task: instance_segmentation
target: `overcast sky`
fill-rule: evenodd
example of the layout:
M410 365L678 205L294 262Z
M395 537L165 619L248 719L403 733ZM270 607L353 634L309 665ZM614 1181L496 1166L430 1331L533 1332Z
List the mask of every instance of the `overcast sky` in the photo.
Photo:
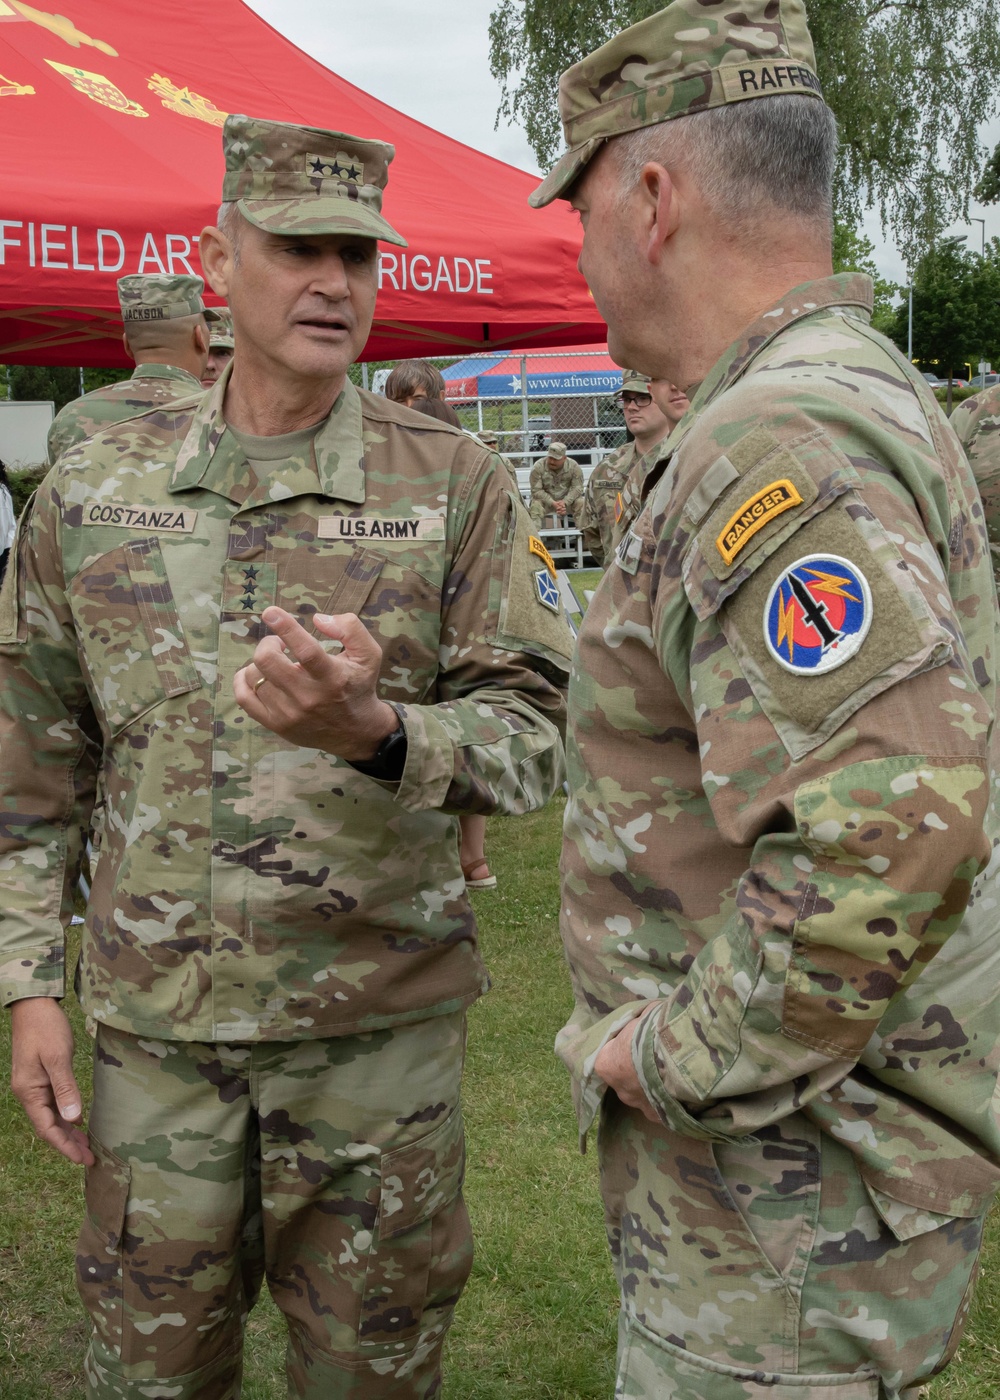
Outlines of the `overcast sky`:
M353 6L326 0L246 0L252 9L322 64L392 106L450 136L522 169L537 171L535 159L520 127L494 127L501 94L488 69L488 20L495 0L365 0ZM865 220L864 231L874 242L880 271L895 282L905 282L906 272L896 249L882 238L877 212ZM1000 205L985 210L975 204L969 212L986 217L986 239L1000 235ZM955 226L950 232L967 234L972 248L980 247L981 225ZM991 145L1000 140L999 121L982 134Z

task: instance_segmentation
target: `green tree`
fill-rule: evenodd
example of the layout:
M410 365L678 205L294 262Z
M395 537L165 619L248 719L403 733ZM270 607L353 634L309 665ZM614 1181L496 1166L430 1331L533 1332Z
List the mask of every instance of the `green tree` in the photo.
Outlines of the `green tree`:
M53 400L56 413L68 402L80 395L80 373L78 367L32 366L15 365L9 367L10 398L20 400Z
M966 249L962 238L950 238L942 240L918 260L913 279L913 346L916 360L948 380L947 410L950 414L952 378L963 377L966 364L975 363L984 352L988 354L1000 343L1000 267L996 244L991 245L991 255L985 258ZM898 345L906 349L909 313L905 303L898 308L892 335Z
M969 192L982 170L984 152L977 137L977 126L996 112L1000 80L1000 9L992 0L806 0L824 95L837 116L841 145L835 194L838 216L856 226L864 207L879 207L884 224L911 266L944 226L966 216ZM661 8L664 0L498 0L490 19L491 69L503 86L499 118L522 123L541 167L550 166L561 144L556 99L558 73L620 30Z
M53 400L56 413L66 404L80 395L80 369L76 367L30 366L0 366L0 397L8 397L7 386L10 399L27 400ZM86 368L83 372L84 393L129 377L131 369Z
M832 256L834 272L854 271L869 276L873 282L874 298L872 325L887 336L892 334L897 313L893 301L902 288L880 276L874 260L874 244L847 222L837 219L834 225Z

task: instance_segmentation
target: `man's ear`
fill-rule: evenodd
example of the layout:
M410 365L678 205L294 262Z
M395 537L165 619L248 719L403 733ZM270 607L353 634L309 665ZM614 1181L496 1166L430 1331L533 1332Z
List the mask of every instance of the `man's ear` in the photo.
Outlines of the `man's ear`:
M233 259L233 248L231 240L217 226L207 226L202 231L199 242L199 255L205 278L214 291L223 298L228 298Z
M135 356L129 343L128 338L126 333L122 333L122 342L125 352L129 359L135 362Z
M658 265L666 244L679 227L681 216L681 202L677 187L669 171L657 162L648 162L643 169L637 186L645 223L647 260L653 265Z
M210 344L210 336L206 322L202 322L193 327L193 333L195 345L198 353L207 356L209 352Z

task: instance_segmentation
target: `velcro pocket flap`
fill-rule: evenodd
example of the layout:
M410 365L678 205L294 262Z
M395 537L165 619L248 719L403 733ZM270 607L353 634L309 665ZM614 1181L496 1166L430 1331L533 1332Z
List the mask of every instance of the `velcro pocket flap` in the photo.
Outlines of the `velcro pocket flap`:
M816 429L780 445L770 433L756 429L727 450L724 461L732 470L715 476L729 483L706 516L682 564L684 586L692 608L701 621L711 616L772 554L806 522L826 509L837 497L861 484L855 468L822 429Z
M430 1219L460 1191L464 1176L465 1158L463 1121L460 1107L456 1107L442 1123L430 1133L413 1143L381 1156L381 1198L379 1222L380 1239L391 1239Z

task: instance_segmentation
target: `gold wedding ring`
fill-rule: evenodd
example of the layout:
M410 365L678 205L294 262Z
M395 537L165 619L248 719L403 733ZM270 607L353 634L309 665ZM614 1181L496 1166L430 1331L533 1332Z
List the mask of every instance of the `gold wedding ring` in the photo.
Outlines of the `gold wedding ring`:
M253 688L255 696L259 691L260 687L266 682L267 678L262 675L254 684Z

